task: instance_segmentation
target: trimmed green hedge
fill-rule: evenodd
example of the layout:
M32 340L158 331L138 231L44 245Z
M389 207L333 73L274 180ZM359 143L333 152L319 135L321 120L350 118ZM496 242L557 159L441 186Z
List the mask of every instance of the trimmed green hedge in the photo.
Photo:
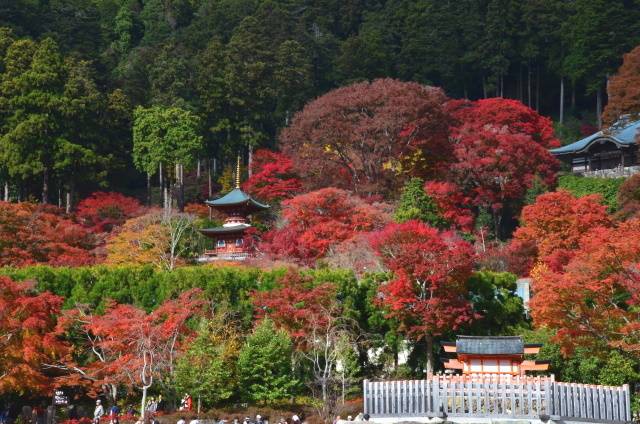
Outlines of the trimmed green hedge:
M161 271L149 266L109 266L100 265L87 267L62 267L34 266L17 269L11 268L0 268L0 274L6 275L17 281L34 280L38 290L51 292L65 298L65 307L69 308L78 303L88 304L100 310L108 298L121 303L129 303L150 310L169 298L175 297L181 292L194 287L202 288L212 301L239 307L247 303L248 293L262 285L273 285L277 277L283 274L286 270L262 271L257 269L237 267L227 267L217 268L200 266L182 267L171 272Z
M567 190L577 197L580 197L591 194L599 194L603 197L603 202L608 208L609 212L614 212L618 209L617 198L618 190L626 178L606 178L584 177L572 175L564 175L559 177L558 182L558 188Z

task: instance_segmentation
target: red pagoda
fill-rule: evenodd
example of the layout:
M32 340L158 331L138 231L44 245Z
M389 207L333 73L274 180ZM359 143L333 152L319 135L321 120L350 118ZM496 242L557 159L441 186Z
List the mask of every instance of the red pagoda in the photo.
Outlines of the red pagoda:
M217 260L244 260L251 255L249 247L245 245L244 235L247 229L251 227L250 216L255 213L268 209L268 205L262 204L240 189L240 158L238 162L236 173L236 187L231 191L222 197L204 202L210 207L225 214L226 218L222 226L199 230L202 234L214 240L214 248L206 251L200 261L207 262Z

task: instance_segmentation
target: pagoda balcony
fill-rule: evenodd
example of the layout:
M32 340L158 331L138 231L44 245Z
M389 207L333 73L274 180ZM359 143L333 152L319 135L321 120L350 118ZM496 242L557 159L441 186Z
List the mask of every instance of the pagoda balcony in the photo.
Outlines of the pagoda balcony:
M214 250L206 250L203 255L198 258L198 262L203 263L218 261L242 261L248 259L251 255L246 252L231 252L221 253Z

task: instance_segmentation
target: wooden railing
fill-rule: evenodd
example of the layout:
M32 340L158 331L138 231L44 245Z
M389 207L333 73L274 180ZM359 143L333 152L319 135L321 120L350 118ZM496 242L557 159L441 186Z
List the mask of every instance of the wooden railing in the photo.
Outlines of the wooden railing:
M364 412L373 417L438 416L444 414L448 416L532 418L547 416L557 419L599 420L613 422L624 422L631 421L629 385L618 387L555 382L553 378L541 377L475 376L434 376L426 380L364 382Z

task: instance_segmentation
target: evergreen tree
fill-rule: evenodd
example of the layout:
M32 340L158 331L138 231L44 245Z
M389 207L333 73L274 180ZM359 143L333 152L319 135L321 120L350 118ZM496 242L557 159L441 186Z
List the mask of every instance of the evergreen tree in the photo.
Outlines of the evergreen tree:
M292 361L293 347L291 339L285 331L276 329L273 322L268 318L263 320L245 342L240 351L238 359L238 374L242 396L247 400L260 403L267 403L291 397L295 394L299 384L293 374Z
M436 202L424 191L424 181L419 178L412 178L403 189L400 201L394 215L395 220L400 223L411 220L419 220L428 224L434 227L443 227L446 223L440 214Z
M196 337L186 351L177 361L175 373L175 381L176 389L183 393L188 393L205 407L212 407L231 398L236 393L237 387L236 370L237 356L240 345L233 324L225 321L223 317L217 317L210 321L205 321L201 324Z

